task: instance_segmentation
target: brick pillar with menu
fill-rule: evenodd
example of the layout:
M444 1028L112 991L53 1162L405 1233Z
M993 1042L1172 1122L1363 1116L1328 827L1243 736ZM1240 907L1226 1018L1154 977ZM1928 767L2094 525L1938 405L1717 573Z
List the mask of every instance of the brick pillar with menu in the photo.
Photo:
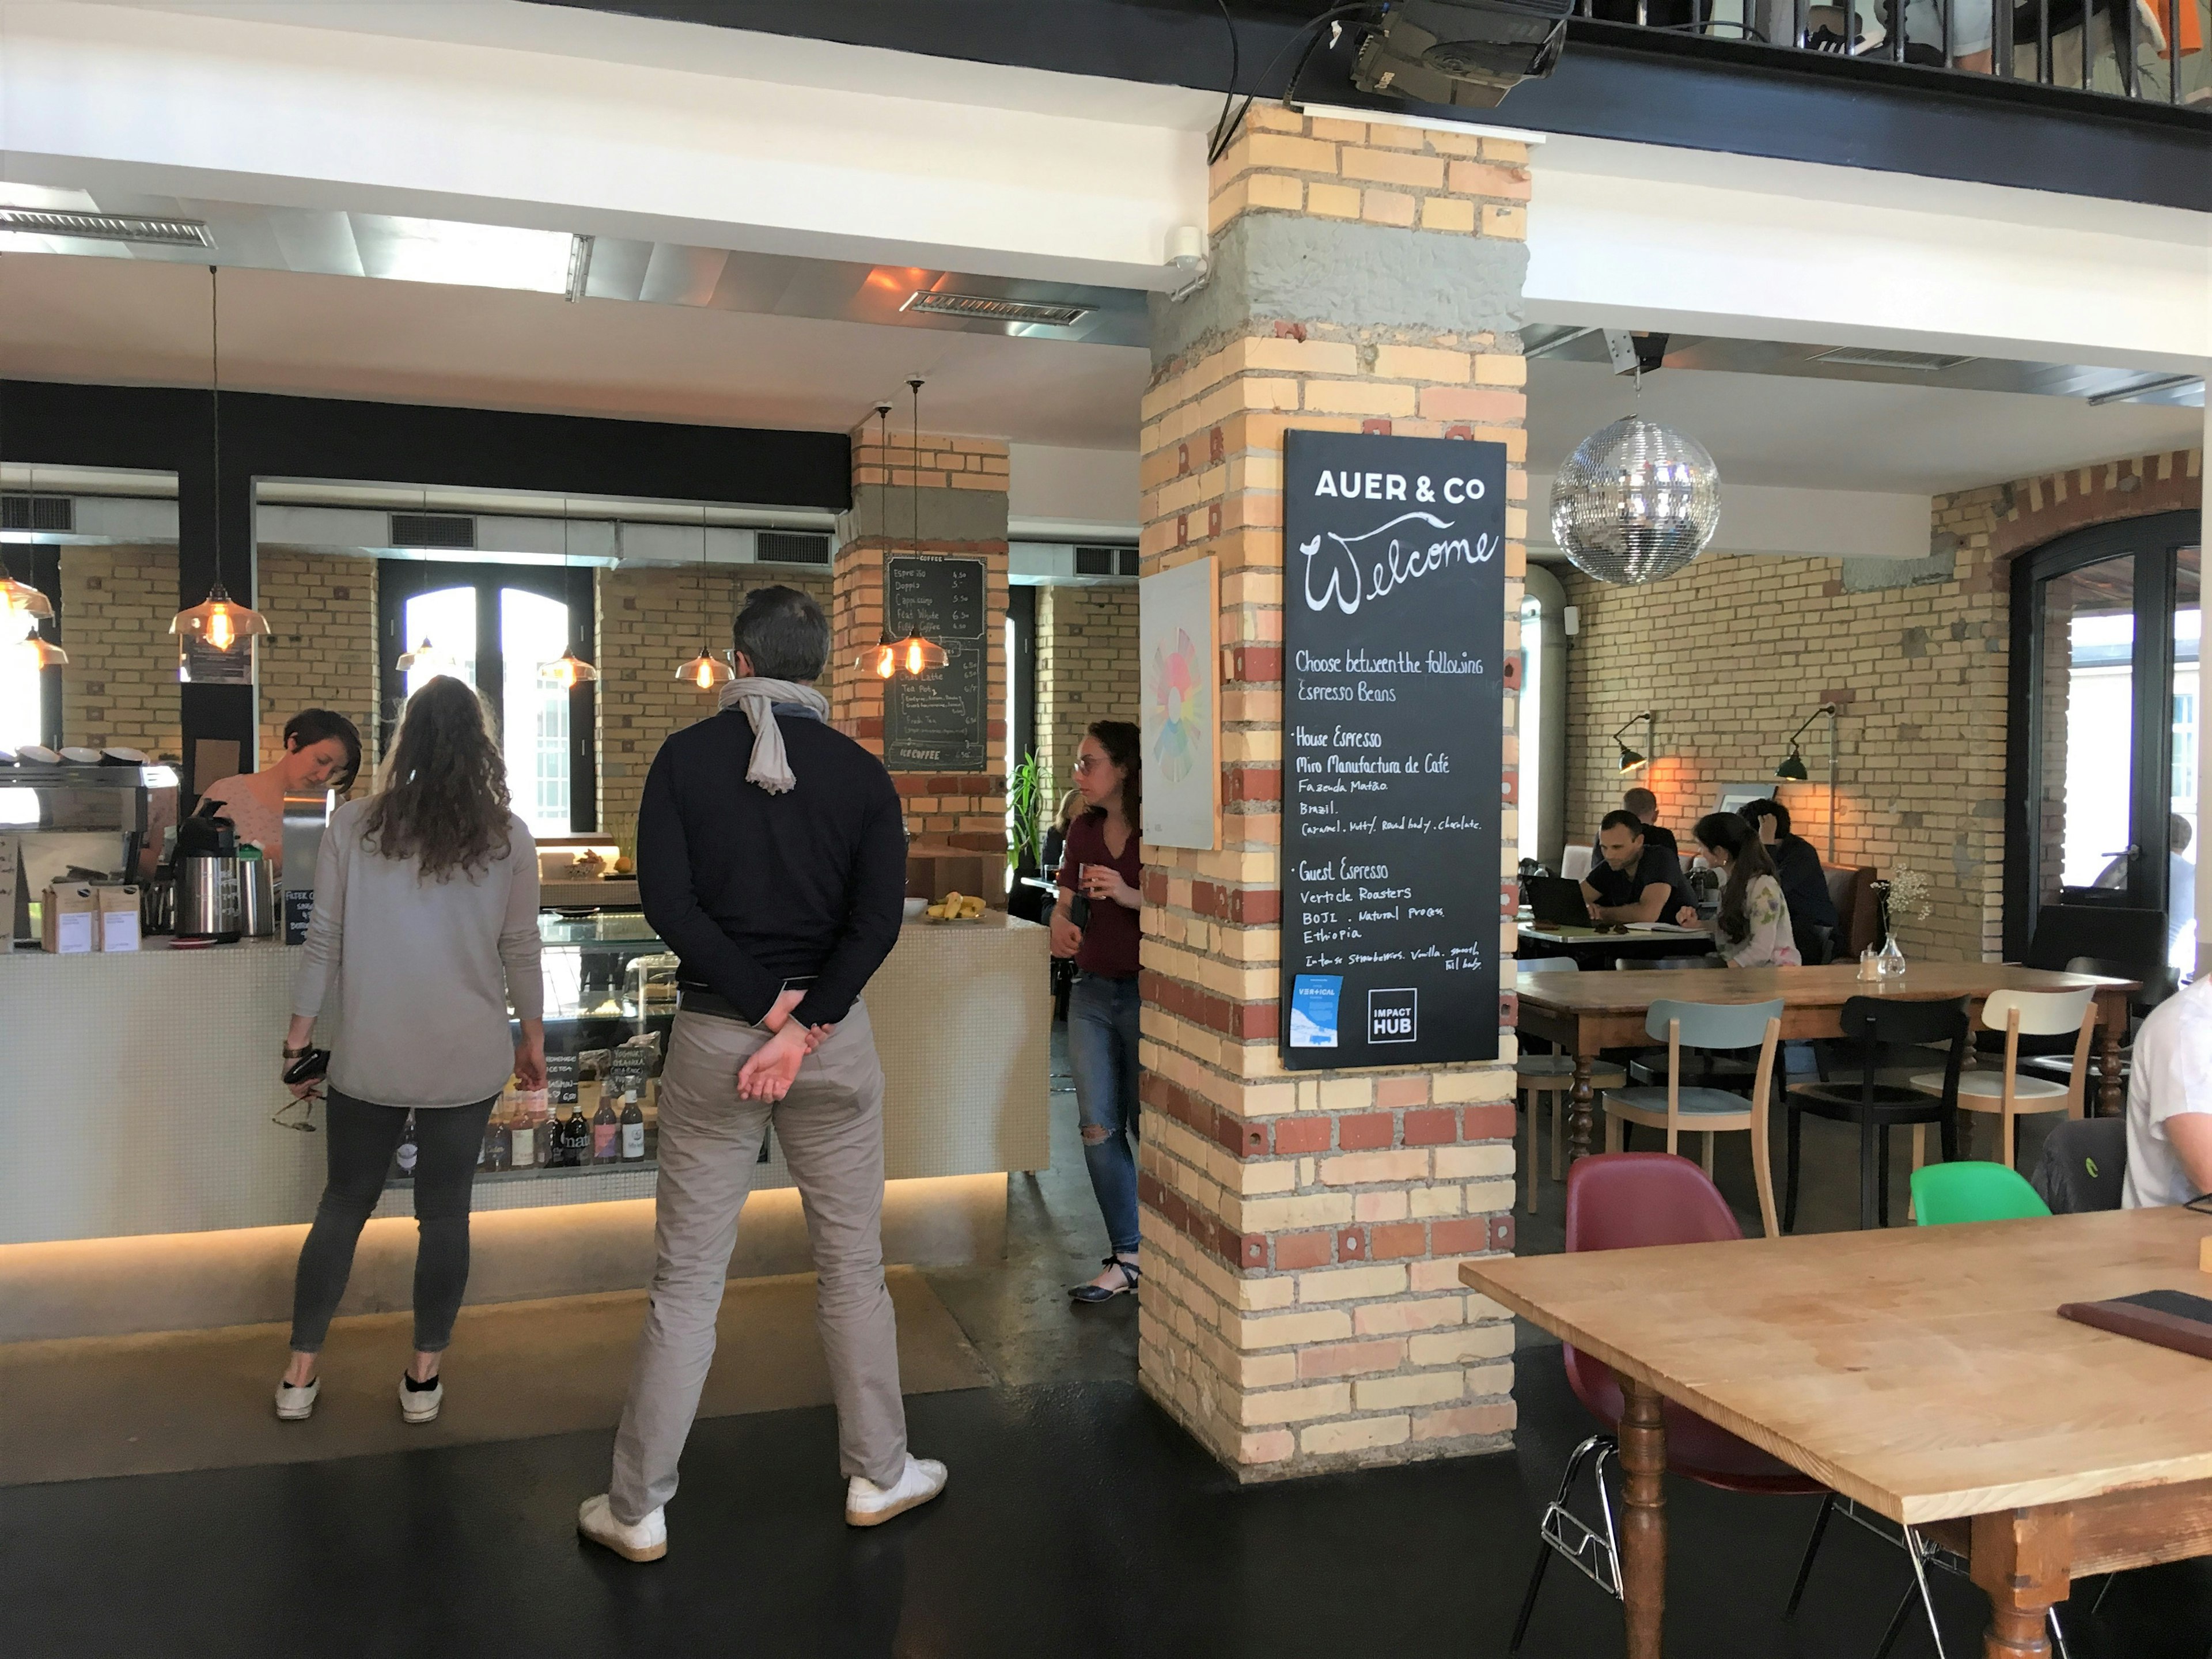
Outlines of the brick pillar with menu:
M1529 179L1524 144L1474 131L1323 119L1255 104L1240 137L1212 170L1210 276L1185 299L1153 301L1153 378L1142 405L1143 567L1148 575L1211 554L1219 561L1223 830L1216 851L1146 848L1141 1183L1146 1274L1139 1316L1140 1383L1243 1480L1262 1480L1496 1449L1510 1443L1512 1323L1499 1306L1461 1287L1460 1260L1513 1249L1514 1038L1501 1028L1498 1061L1443 1067L1286 1072L1279 1049L1284 725L1283 436L1288 428L1496 441L1508 453L1505 642L1510 688L1526 557L1525 368L1518 337ZM1512 952L1516 696L1504 696L1500 954ZM1500 1028L1513 1022L1509 958Z
M886 441L872 418L852 433L853 505L842 520L833 580L833 651L828 686L833 722L890 765L914 838L988 854L1004 850L1007 731L1004 716L1007 669L1005 634L1008 602L1008 449L1004 441L900 430L895 414ZM854 664L879 639L885 619L887 562L933 556L981 561L984 569L981 649L983 688L981 763L949 768L917 764L886 749L886 684Z

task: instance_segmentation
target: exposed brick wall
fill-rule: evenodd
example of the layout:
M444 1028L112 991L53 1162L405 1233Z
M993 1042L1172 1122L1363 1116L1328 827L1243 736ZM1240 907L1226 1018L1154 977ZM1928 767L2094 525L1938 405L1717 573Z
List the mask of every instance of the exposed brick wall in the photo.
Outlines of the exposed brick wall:
M62 717L64 741L70 745L135 747L155 755L180 756L182 739L177 673L178 646L167 629L178 607L178 562L175 547L76 547L60 550L62 643L70 659L63 672Z
M259 769L272 765L282 752L283 724L303 708L326 708L353 720L363 739L365 778L376 762L378 682L376 561L270 550L258 555L256 605L269 620L272 632L258 643Z
M662 741L674 731L717 712L716 695L675 679L675 670L704 647L718 657L730 647L732 624L746 593L760 586L783 585L807 591L829 612L832 603L830 573L726 565L674 568L601 571L596 586L597 711L599 731L599 822L601 832L634 854L637 812L647 770Z
M985 563L987 763L983 773L894 773L909 830L915 837L981 851L1004 850L1008 735L1004 716L1007 668L1004 634L1008 607L1009 548L1002 532L988 540L932 538L927 528L939 515L936 497L975 492L1005 497L1010 476L1007 445L1000 440L929 434L891 434L886 444L874 426L865 422L851 434L854 492L886 488L898 492L916 489L923 536L885 534L884 525L857 514L838 552L834 580L832 682L829 688L834 722L873 752L884 753L884 683L855 665L863 653L878 642L884 623L884 559L916 552L980 559ZM892 511L889 527L895 533L899 514Z
M1825 854L1832 811L1838 863L1918 869L1933 878L1935 915L1899 930L1907 950L1936 960L1996 960L2002 956L2011 557L2084 526L2197 504L2202 454L2193 452L2094 465L2051 477L1979 487L1934 500L1930 549L1954 560L1949 578L1869 592L1847 592L1840 560L1705 556L1674 578L1639 588L1605 585L1563 569L1568 602L1582 609L1568 664L1568 842L1585 842L1630 782L1643 782L1661 798L1662 819L1680 836L1716 804L1721 783L1766 780L1791 811L1797 830ZM1791 730L1822 701L1840 705L1840 788L1830 803L1824 721L1802 739L1811 781L1794 785L1772 779ZM1617 776L1611 734L1629 715L1658 710L1657 749L1646 771L1632 781Z
M1499 1306L1460 1285L1461 1259L1512 1247L1512 1041L1504 1036L1501 1062L1444 1069L1285 1073L1278 1050L1283 703L1282 435L1287 428L1495 440L1508 450L1506 648L1514 649L1525 564L1524 364L1513 336L1450 336L1322 317L1231 325L1159 369L1142 404L1143 569L1149 574L1209 554L1220 560L1224 794L1223 842L1218 851L1146 848L1141 1060L1146 1113L1140 1163L1147 1276L1139 1318L1139 1378L1147 1390L1244 1479L1492 1449L1511 1428L1511 1323ZM1255 106L1249 128L1212 170L1214 229L1246 212L1354 217L1450 236L1522 236L1528 185L1522 145L1468 135L1320 119ZM1516 698L1506 696L1504 763L1515 764ZM1508 868L1516 834L1510 805L1502 811Z
M1036 744L1048 817L1073 783L1072 763L1086 727L1092 720L1111 719L1137 722L1140 716L1141 679L1137 654L1139 599L1134 584L1093 586L1054 586L1038 590L1036 651Z

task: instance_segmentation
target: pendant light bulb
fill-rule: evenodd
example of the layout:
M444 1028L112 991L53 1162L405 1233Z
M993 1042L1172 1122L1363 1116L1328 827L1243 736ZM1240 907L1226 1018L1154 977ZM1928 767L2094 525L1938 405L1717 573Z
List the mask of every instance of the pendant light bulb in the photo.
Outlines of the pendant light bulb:
M887 561L889 555L888 518L888 497L891 471L889 466L887 418L893 406L887 401L874 406L878 422L878 459L884 477L879 496L878 533L880 556ZM896 646L890 633L887 615L879 628L879 638L874 646L863 651L854 662L855 670L884 680L891 679L898 671L898 659Z
M712 656L702 641L702 650L697 656L685 662L676 672L674 678L702 691L710 690L734 678L734 671L728 664Z
M51 619L54 615L52 604L46 595L37 587L0 575L0 620L22 619L26 629L42 619Z
M38 669L64 665L70 661L67 653L60 647L33 633L19 642L18 648L27 651Z
M560 658L540 665L540 673L564 689L573 690L576 686L596 680L599 677L595 667L570 651Z

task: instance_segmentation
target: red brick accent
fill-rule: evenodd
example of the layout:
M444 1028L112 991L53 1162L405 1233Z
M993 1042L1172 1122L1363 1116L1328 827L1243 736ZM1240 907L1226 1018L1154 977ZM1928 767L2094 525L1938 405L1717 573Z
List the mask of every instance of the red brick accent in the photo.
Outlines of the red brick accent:
M1516 881L1501 882L1500 890L1501 920L1512 921L1517 916L1520 901L1519 887Z
M1457 1115L1448 1108L1425 1110L1408 1110L1404 1118L1404 1141L1407 1146L1449 1143L1458 1139L1459 1124Z
M1434 1249L1440 1254L1474 1254L1491 1249L1491 1231L1487 1218L1479 1217L1462 1219L1440 1219L1431 1223L1431 1232Z
M1289 338L1303 342L1307 338L1307 331L1304 323L1279 320L1273 324L1274 337L1279 338Z
M1425 1105L1429 1099L1429 1079L1425 1076L1378 1078L1376 1084L1376 1104L1385 1109Z
M1243 645L1230 647L1232 672L1227 678L1237 683L1266 684L1282 683L1285 653L1280 646Z
M1508 768L1503 771L1501 778L1501 799L1503 804L1510 805L1517 804L1517 772L1516 769Z
M1305 1349L1299 1353L1298 1375L1304 1380L1392 1370L1403 1363L1407 1346L1403 1339L1335 1344Z
M1372 1256L1378 1260L1412 1257L1425 1255L1427 1245L1425 1227L1419 1222L1376 1225L1370 1230Z
M2175 510L2197 510L2204 495L2203 477L2190 474L2191 450L2172 453L2167 478L2156 477L2160 456L2142 457L2143 473L2135 473L2135 462L2102 463L2014 484L2015 515L1999 521L1990 538L1990 551L1997 562L2039 545L2072 530ZM2066 499L2058 501L2057 484L2063 478ZM2041 504L2032 505L2039 492ZM2081 476L2089 474L2086 489ZM2132 489L2119 487L2132 481Z
M1510 1030L1517 1028L1517 992L1502 992L1499 997L1499 1026L1501 1030Z
M1488 1104L1467 1106L1462 1109L1462 1139L1470 1142L1511 1139L1516 1126L1516 1115L1514 1104L1509 1101Z
M1196 1244L1233 1268L1264 1267L1267 1253L1264 1236L1236 1234L1217 1218L1193 1205L1181 1194L1166 1188L1148 1172L1139 1172L1139 1200Z
M1340 1261L1364 1261L1368 1257L1366 1233L1364 1228L1339 1229L1335 1236L1338 1258Z
M1282 798L1281 771L1279 767L1243 766L1224 768L1224 801L1252 802L1279 802Z
M1273 1131L1273 1152L1278 1155L1313 1153L1328 1150L1330 1146L1332 1119L1321 1115L1302 1115L1275 1121Z
M1387 417L1363 419L1360 429L1363 434L1374 435L1392 435L1392 421Z
M1521 686L1522 677L1521 659L1516 655L1510 655L1506 658L1502 668L1502 680L1505 690L1518 690Z
M1234 888L1204 881L1193 882L1191 908L1198 914L1241 925L1273 924L1280 919L1280 889Z
M1490 1217L1490 1248L1494 1251L1511 1253L1516 1248L1516 1218L1511 1212Z
M1338 1119L1338 1146L1342 1150L1368 1150L1391 1146L1395 1142L1395 1121L1389 1113L1346 1115Z
M1334 1236L1326 1231L1277 1235L1274 1241L1274 1267L1279 1270L1310 1268L1329 1264L1334 1261Z

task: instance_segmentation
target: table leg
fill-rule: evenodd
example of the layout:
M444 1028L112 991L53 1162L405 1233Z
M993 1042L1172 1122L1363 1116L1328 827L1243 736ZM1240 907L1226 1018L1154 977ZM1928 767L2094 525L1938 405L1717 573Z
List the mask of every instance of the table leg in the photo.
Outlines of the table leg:
M1622 1574L1627 1659L1660 1659L1665 1595L1666 1540L1663 1485L1666 1461L1665 1437L1659 1393L1643 1383L1621 1376L1625 1407L1619 1436L1625 1479L1622 1528Z
M1997 1512L1974 1516L1971 1523L1970 1569L1972 1578L1990 1597L1992 1619L1984 1643L1984 1659L2048 1659L2047 1620L2050 1607L2069 1595L2071 1546L2070 1514L2064 1508L2045 1508Z
M2095 1115L2104 1117L2123 1115L2126 1106L2120 1076L2120 1036L2126 1016L2124 1004L2118 1020L2107 1016L2100 1026L2099 1055L2099 1088Z
M1570 1166L1593 1150L1592 1145L1595 1117L1595 1094L1591 1082L1595 1056L1589 1054L1577 1054L1574 1062L1574 1081L1570 1100L1568 1156Z

